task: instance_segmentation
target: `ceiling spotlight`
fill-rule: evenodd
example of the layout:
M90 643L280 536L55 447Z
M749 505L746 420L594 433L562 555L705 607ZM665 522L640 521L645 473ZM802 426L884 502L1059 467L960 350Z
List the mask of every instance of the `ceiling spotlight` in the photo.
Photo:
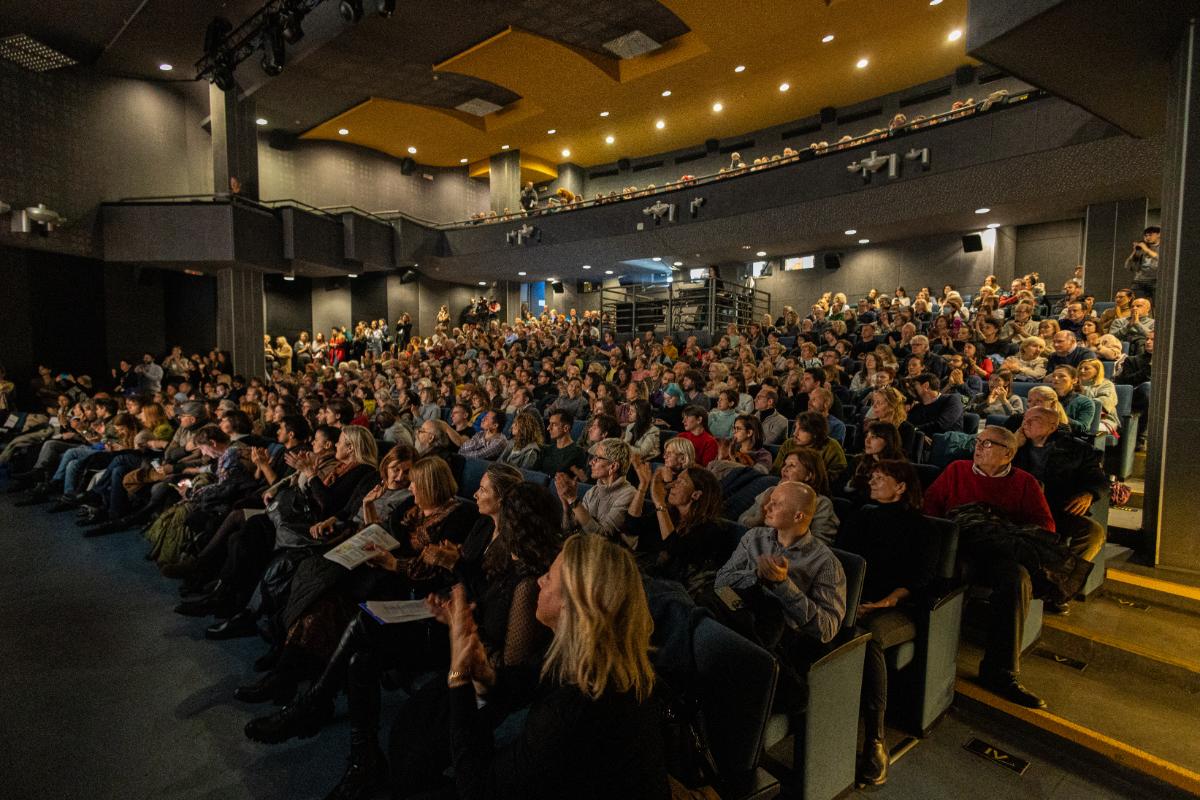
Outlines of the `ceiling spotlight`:
M715 102L712 107L713 112L720 113L723 109L723 104L720 102Z
M353 273L351 273L347 275L347 277L353 279L358 277L358 275Z
M506 150L510 149L510 145L506 144L505 144L501 146L501 150Z
M870 243L870 240L866 238L862 238L858 239L858 244L866 244Z
M986 227L989 229L995 229L1001 227L1000 223L989 223Z
M751 245L742 245L742 249L747 250L751 249Z
M662 97L670 97L672 94L671 90L664 90L661 94Z
M524 271L520 271L516 274L518 274L518 276L526 276L528 272Z
M673 261L673 266L678 267L682 267L684 262L680 261L675 261L674 263Z
M275 77L282 73L286 59L286 44L280 19L277 14L273 14L268 17L263 34L262 43L263 56L260 64L263 71L268 77Z
M989 213L991 209L987 207L976 208L974 213L979 214L984 214Z
M585 270L589 270L591 269L591 265L586 264L581 266L581 268Z
M570 157L571 153L570 149L564 148L561 152L562 158L566 158Z
M460 158L459 162L460 164L464 164L468 163L468 159L466 158Z
M656 121L655 125L656 129L661 129L665 128L665 121L660 119L660 120Z
M956 29L951 31L948 35L948 41L953 42L957 41L962 38L963 33L961 29Z
M488 282L484 281L480 281L479 280L478 285L482 286L486 286Z
M337 131L339 135L344 136L348 135L350 131L346 128L341 128Z
M407 146L407 153L415 155L417 152L417 148L413 146L409 146L408 148Z
M663 258L659 257L653 257L652 260L656 262L661 262Z
M856 229L848 229L844 231L845 235L854 235L858 232L857 231Z
M734 68L734 72L737 73L741 73L745 71L746 67L743 65L739 65Z
M757 257L764 257L768 254L767 253L766 251L757 251L756 254Z
M362 0L342 0L339 4L339 13L344 21L348 23L358 23L362 18L364 14L363 4Z
M613 274L613 270L606 270L605 273L607 275L611 275Z
M834 40L834 34L828 34L821 38L821 43L828 43Z
M546 131L548 135L552 135L556 134L557 130L553 128Z
M284 275L282 280L289 281L294 281L295 279L295 275Z
M605 137L605 143L610 145L614 143L615 139L613 135L609 135Z
M869 60L866 58L860 58L856 63L856 68L861 69L866 68L869 64Z
M264 118L260 117L256 119L256 124L259 126L265 126L269 124L269 121Z
M943 0L930 0L929 5L932 6L936 6L941 4Z
M160 71L169 72L173 70L173 65L166 63L161 63L158 67Z
M787 92L790 88L790 84L786 82L780 84L778 88L780 92Z
M599 114L600 117L608 117L610 112L608 111L601 111Z

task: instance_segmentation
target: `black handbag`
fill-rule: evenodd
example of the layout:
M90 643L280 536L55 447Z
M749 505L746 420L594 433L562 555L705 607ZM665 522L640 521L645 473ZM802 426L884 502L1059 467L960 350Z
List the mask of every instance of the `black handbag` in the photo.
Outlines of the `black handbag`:
M282 488L266 508L266 513L273 524L276 534L276 548L308 547L316 544L308 532L314 521L310 499L307 492L294 483Z
M718 782L717 766L706 739L702 712L698 700L671 687L660 677L655 691L660 708L665 762L669 774L686 786L693 789L705 786L715 786Z

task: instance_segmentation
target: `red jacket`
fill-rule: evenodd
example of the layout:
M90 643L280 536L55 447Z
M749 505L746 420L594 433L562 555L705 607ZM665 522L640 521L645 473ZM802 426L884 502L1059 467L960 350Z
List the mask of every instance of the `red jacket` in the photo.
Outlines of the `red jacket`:
M929 488L924 495L924 512L932 516L945 517L950 510L970 503L981 502L1000 510L1016 522L1033 524L1050 532L1056 532L1054 520L1040 484L1030 473L1015 467L1004 477L989 477L975 472L971 460L958 460L950 463Z
M696 462L699 466L703 467L716 458L718 451L717 441L709 432L705 431L698 435L695 435L685 431L678 435L693 444L696 454Z

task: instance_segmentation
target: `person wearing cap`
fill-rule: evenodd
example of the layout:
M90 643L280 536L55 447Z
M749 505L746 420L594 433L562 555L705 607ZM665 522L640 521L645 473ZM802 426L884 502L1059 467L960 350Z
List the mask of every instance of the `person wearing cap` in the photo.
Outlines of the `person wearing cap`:
M1125 266L1133 275L1133 288L1135 296L1154 299L1154 291L1157 283L1161 229L1157 226L1150 226L1144 229L1142 239L1133 243L1132 251L1125 261Z
M581 498L578 491L578 481L563 471L554 475L555 488L563 508L564 533L581 532L600 535L615 540L624 526L628 507L637 490L626 479L630 464L630 447L620 438L607 438L593 444L589 451L589 469L594 484Z

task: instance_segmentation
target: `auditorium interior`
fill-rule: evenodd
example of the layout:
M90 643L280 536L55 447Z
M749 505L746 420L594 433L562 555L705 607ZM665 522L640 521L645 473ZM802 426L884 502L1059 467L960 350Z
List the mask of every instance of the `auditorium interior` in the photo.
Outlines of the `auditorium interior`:
M1200 303L1200 2L1192 0L379 0L0 0L0 549L10 574L0 585L0 745L13 798L804 798L1186 798L1200 788L1200 388L1188 383L1181 312Z

